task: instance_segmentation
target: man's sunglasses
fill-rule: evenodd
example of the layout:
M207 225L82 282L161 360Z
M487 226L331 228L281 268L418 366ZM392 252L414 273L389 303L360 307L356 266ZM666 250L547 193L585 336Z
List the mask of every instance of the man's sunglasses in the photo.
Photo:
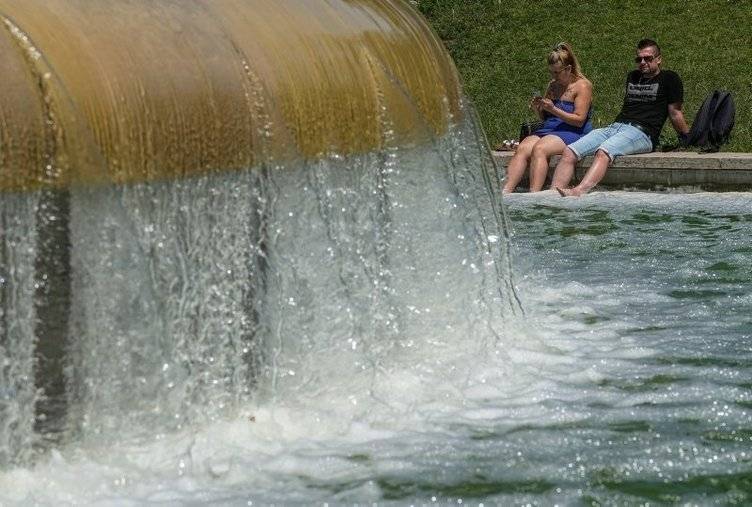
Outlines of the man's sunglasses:
M651 55L647 55L649 56L644 56L640 57L640 56L634 58L635 63L640 63L644 60L645 62L649 63L653 61L655 57Z

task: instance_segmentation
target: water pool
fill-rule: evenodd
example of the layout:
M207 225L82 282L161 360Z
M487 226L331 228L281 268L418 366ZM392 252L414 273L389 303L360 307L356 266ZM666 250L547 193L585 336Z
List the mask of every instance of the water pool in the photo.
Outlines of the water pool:
M752 494L752 264L750 194L670 194L607 192L570 200L551 195L515 195L505 200L514 233L512 239L515 281L526 315L507 323L510 339L482 348L468 335L451 346L417 342L375 373L364 389L350 375L319 389L288 393L273 403L250 404L235 418L169 433L128 440L106 447L80 443L52 454L32 468L17 468L0 475L0 498L4 503L189 504L265 505L270 504L528 504L551 505L666 503L746 504Z
M565 496L597 499L602 502L647 502L748 503L752 489L751 443L752 439L752 223L752 195L741 193L710 193L680 194L611 192L592 194L581 200L544 196L516 195L507 200L515 232L516 268L528 315L550 346L557 347L588 374L571 384L558 374L537 405L547 416L515 431L509 440L536 442L526 460L534 478L569 493Z

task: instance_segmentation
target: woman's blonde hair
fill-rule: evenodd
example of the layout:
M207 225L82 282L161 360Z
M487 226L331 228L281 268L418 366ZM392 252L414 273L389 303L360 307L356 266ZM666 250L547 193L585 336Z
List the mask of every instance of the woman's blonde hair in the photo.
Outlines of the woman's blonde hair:
M549 65L554 65L559 62L563 66L571 66L573 75L577 78L583 78L585 77L578 61L570 45L565 42L560 42L554 46L553 50L548 55L547 61Z

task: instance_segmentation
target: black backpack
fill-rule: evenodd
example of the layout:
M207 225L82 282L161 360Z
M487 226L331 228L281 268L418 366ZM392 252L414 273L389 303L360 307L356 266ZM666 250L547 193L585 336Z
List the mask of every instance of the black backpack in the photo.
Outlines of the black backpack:
M686 145L700 147L705 152L715 152L719 151L720 146L728 141L735 121L735 106L733 98L730 92L715 89L704 101L695 117L686 141Z

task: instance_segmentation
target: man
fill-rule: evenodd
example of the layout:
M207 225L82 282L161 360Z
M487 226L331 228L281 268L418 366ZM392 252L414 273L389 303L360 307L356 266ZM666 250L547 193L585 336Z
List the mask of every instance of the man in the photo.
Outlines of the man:
M683 85L679 75L672 71L661 69L661 52L657 42L644 38L638 43L635 61L639 69L630 72L627 77L625 97L621 111L612 124L604 128L594 130L566 148L554 172L552 186L563 196L579 196L589 191L604 177L609 166L617 156L649 152L653 151L667 116L682 141L686 138L689 130L682 111ZM574 174L576 163L584 157L596 153L593 162L580 183L572 188L567 188Z

